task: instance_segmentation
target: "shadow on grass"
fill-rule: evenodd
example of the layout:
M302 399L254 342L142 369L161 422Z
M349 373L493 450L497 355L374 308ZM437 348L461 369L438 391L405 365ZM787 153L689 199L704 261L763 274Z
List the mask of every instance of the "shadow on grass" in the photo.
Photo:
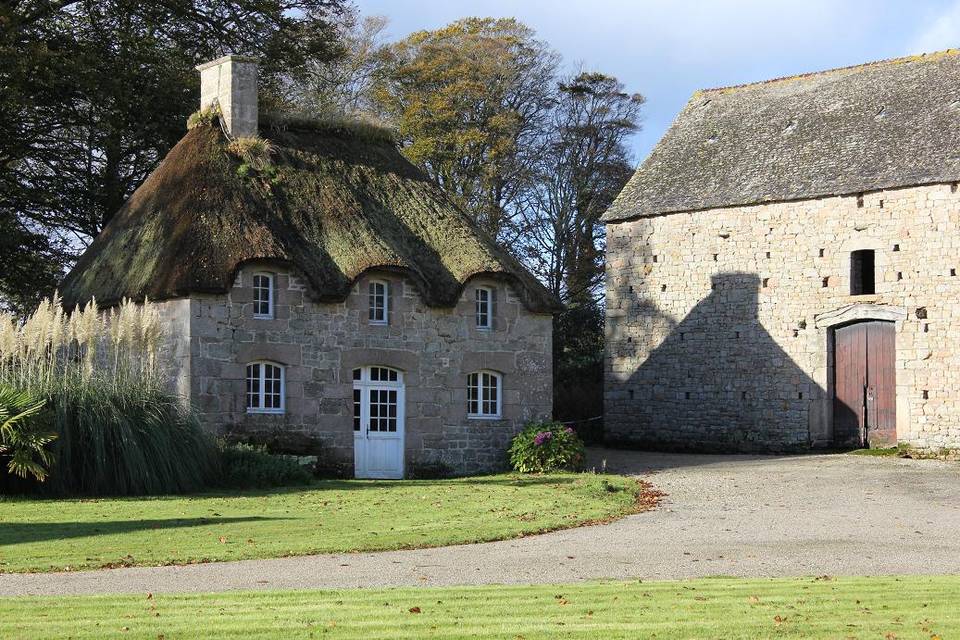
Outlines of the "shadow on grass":
M209 517L155 520L133 520L90 522L0 522L0 548L19 544L104 535L122 534L146 530L159 530L251 522L257 522L287 519L255 516L245 517Z

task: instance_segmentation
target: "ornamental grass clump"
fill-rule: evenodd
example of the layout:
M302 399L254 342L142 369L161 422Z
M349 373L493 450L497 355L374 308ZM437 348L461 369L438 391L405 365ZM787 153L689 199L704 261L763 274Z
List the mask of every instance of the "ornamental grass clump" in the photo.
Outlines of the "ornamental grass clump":
M557 471L580 471L583 467L585 456L585 449L582 441L573 429L556 422L542 422L528 425L523 431L514 438L509 451L510 460L514 469L523 473L541 473Z
M205 487L219 470L216 448L195 418L169 388L159 358L164 337L157 307L150 303L136 304L128 300L110 310L99 310L94 301L68 315L57 297L45 302L22 324L9 314L0 314L0 387L24 393L43 402L43 410L29 416L37 433L54 436L44 444L49 456L37 454L31 458L44 472L32 474L37 481L49 475L44 485L20 483L0 471L0 484L13 491L39 491L61 495L129 495L192 491Z

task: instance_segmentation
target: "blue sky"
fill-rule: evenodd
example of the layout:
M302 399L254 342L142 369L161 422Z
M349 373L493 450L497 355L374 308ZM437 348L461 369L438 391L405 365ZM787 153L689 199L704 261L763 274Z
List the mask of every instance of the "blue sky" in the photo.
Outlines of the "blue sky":
M389 35L396 39L416 30L436 28L464 16L513 16L525 22L562 54L569 67L577 63L620 77L630 91L638 91L647 97L642 131L635 137L634 146L638 163L649 152L694 90L741 83L960 46L960 0L810 0L783 2L776 0L674 1L580 0L492 0L471 2L464 0L355 0L363 15L386 15L390 20Z

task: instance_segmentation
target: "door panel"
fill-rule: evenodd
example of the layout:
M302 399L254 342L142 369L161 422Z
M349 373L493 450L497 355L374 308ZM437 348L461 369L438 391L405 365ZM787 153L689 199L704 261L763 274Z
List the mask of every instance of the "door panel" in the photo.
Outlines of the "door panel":
M896 393L895 370L895 324L888 322L870 322L868 338L868 419L867 444L872 447L895 445L897 441L896 432Z
M888 322L868 321L837 328L834 332L834 441L839 446L884 446L896 443L895 359L895 324Z
M404 389L397 386L388 387L364 385L359 396L359 429L355 429L355 477L362 478L397 479L403 478L404 470L403 460L404 450Z
M835 341L835 388L834 411L834 441L839 446L861 446L864 438L863 432L865 407L867 328L865 322L837 328L834 333Z

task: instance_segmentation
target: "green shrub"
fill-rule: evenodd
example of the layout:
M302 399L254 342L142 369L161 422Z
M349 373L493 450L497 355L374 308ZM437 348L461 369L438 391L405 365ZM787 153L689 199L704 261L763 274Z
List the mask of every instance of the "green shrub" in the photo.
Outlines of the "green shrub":
M310 484L313 478L310 472L298 463L293 457L269 454L265 447L246 444L234 444L221 446L222 466L223 470L221 484L227 488L246 489L254 489L287 486L299 486Z
M575 471L583 468L585 453L584 445L573 429L556 422L542 422L528 425L523 431L514 438L509 450L510 462L515 470L525 473L539 473L566 470Z
M138 305L128 301L109 311L100 311L94 302L67 315L56 297L41 304L35 313L22 324L9 315L0 314L0 384L44 400L45 428L57 437L51 448L50 478L41 486L0 477L7 490L34 491L64 495L130 495L187 492L203 489L219 476L219 459L214 441L206 435L196 417L181 402L178 396L168 389L168 377L158 364L162 333L157 307L147 302Z
M203 429L197 417L184 407L176 395L159 388L113 389L96 383L79 389L60 391L50 397L58 439L54 446L54 471L49 482L51 492L62 495L136 495L192 492L201 490L215 482L219 474L219 461L214 441Z
M0 457L8 457L7 467L8 473L23 479L30 477L42 482L48 475L48 469L54 457L46 447L57 437L46 426L45 401L23 391L18 391L0 384Z

